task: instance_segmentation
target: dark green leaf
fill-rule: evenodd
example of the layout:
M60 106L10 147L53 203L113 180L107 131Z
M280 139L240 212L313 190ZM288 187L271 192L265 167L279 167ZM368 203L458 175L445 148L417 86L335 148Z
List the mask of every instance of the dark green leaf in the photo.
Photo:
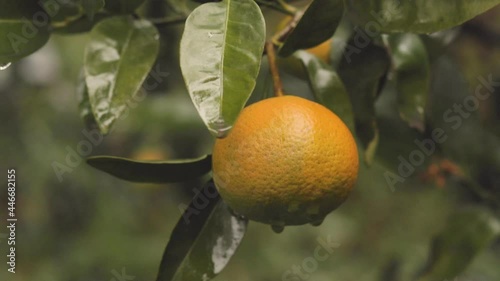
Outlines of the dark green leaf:
M192 99L200 115L212 134L222 137L229 131L253 90L255 86L255 81L258 74L265 40L265 24L263 16L259 7L253 0L226 0L222 2L203 4L194 10L187 19L181 42L180 61L183 76Z
M131 159L108 156L97 156L88 158L87 163L95 168L110 174L121 179L133 182L152 183L164 183L181 182L205 175L211 170L211 156L207 155L197 159L172 160L164 161L136 161Z
M98 23L92 30L90 34L90 41L86 47L84 58L84 68L89 97L93 112L102 134L107 134L114 123L127 109L128 105L134 98L154 63L159 49L159 36L157 30L150 22L143 20L133 20L129 16L108 18Z
M302 61L307 71L310 85L317 100L322 104L327 107L342 119L352 132L354 132L354 122L352 106L347 92L343 83L336 72L320 59L316 56L305 51L298 51L293 55L297 58Z
M376 148L376 159L377 163L382 165L389 171L395 173L399 173L398 168L401 164L400 155L405 159L409 159L409 155L416 149L415 140L421 140L427 137L417 130L410 128L406 122L400 116L397 103L397 96L396 83L394 79L387 81L383 90L377 100L375 105L375 109L377 117L377 126L380 138L379 144ZM406 174L405 177L418 174L420 169L425 169L433 158L431 157L426 157L423 163L417 167L413 171L409 171L410 175Z
M84 11L90 21L93 21L94 17L94 15L104 7L104 0L80 0L80 4Z
M22 1L0 0L0 67L16 61L34 52L43 46L48 40L50 36L48 28L50 25L50 18L37 3L36 1Z
M141 5L146 1L144 0L106 0L105 3L105 9L110 12L114 13L118 13L125 14L132 13Z
M342 0L314 0L305 11L304 13L293 30L286 38L279 51L280 56L288 56L298 49L304 49L313 47L323 42L332 37L342 17L344 10L344 5Z
M390 63L389 56L386 49L373 41L374 40L366 41L365 45L361 46L355 43L359 33L357 33L347 45L342 59L339 66L338 72L351 98L354 114L356 133L365 148L365 161L368 165L372 163L376 150L378 144L379 136L374 104L382 88Z
M424 129L424 110L426 106L427 96L429 91L430 75L429 59L424 45L418 35L410 34L394 34L387 37L391 51L394 70L397 83L398 99L398 108L401 116L412 128L416 128L423 132Z
M42 0L39 2L47 14L51 17L51 25L54 27L67 24L82 17L85 17L81 7L79 1L75 0L70 1L68 0L64 1L46 0Z
M476 207L463 210L456 213L450 218L446 227L433 241L427 266L419 276L418 281L428 281L452 279L464 271L471 262L475 256L491 243L494 239L499 237L500 233L500 221L488 210L483 207Z
M449 28L460 24L484 12L500 3L498 0L478 0L474 1L466 0L445 1L425 0L416 1L386 0L347 0L346 4L349 15L358 25L380 32L404 32L429 33Z
M173 231L169 242L165 250L160 267L157 281L207 281L217 275L226 266L238 247L246 231L248 221L233 215L224 202L220 199L213 181L209 181L205 186L195 197L185 211Z

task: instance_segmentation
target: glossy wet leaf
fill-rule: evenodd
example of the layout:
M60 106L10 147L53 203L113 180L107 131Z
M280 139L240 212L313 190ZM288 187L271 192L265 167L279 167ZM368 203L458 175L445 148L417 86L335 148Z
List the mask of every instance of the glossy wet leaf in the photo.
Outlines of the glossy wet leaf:
M133 182L150 183L164 183L181 182L205 175L211 170L211 156L207 155L200 158L194 159L147 161L141 161L119 157L107 156L96 156L87 158L87 163L91 166L121 179Z
M180 57L180 62L182 73L192 100L200 115L212 134L221 137L229 130L255 87L255 81L258 74L265 40L265 25L263 16L257 4L251 0L226 0L222 2L203 4L194 10L187 19L181 42Z
M86 86L85 79L84 75L82 70L79 79L77 86L76 93L78 103L78 107L80 115L80 117L84 123L85 127L89 129L98 127L94 117L92 111L89 99L88 91Z
M279 54L282 56L288 56L298 49L304 49L313 47L323 42L332 37L342 17L344 10L344 5L342 0L314 0L304 12L304 13L291 33L287 36L279 50Z
M127 16L122 16L105 19L97 24L90 33L90 40L85 49L84 60L84 68L89 97L93 112L102 134L108 133L115 122L128 108L128 103L135 102L133 98L139 90L148 73L153 65L158 53L159 45L159 36L157 30L150 22L143 20L135 20Z
M397 92L398 90L398 108L401 116L412 128L416 128L423 132L424 128L424 110L426 106L430 83L430 73L429 58L425 46L418 35L412 34L395 34L387 36L387 41L391 50L392 60L395 73Z
M386 49L380 44L373 41L368 41L365 46L358 48L352 38L347 45L342 59L339 65L338 72L350 96L354 114L356 134L361 141L365 149L364 157L367 164L372 164L378 143L379 135L375 110L375 101L382 88L388 70L390 65L390 60ZM353 38L357 38L355 34Z
M393 0L346 0L346 6L350 18L354 20L359 26L366 26L370 25L381 32L404 32L429 33L453 27L462 23L492 8L500 3L498 0L478 0L474 1L466 0L442 1L428 0L409 1Z
M50 19L47 17L41 18L34 23L33 16L38 13L44 14L43 10L36 1L22 1L0 0L0 64L2 66L16 61L31 54L42 47L48 41L50 34L48 27L50 26Z
M220 199L213 181L209 181L204 187L194 198L183 214L173 231L163 256L156 281L205 281L209 280L221 272L235 252L244 236L248 221L235 216L230 212L224 201Z
M311 87L316 98L319 102L328 108L341 118L344 123L354 132L354 121L351 101L342 81L336 72L320 59L314 55L304 51L298 51L293 55L302 62L306 69Z
M455 213L449 220L443 232L438 235L434 240L431 246L428 263L423 271L420 275L417 281L428 281L452 279L467 269L467 266L472 262L473 258L492 242L500 236L500 222L496 216L489 210L484 207L472 207Z
M145 0L106 0L105 3L105 9L109 11L109 12L125 14L134 12L135 10L145 2Z
M95 14L103 8L105 3L104 0L80 0L80 5L90 21L94 19Z

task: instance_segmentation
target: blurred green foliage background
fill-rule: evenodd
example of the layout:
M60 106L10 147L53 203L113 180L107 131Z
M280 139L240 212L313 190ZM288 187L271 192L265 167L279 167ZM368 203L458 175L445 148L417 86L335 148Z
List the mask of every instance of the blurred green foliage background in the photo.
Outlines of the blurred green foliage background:
M116 275L124 272L136 280L154 280L163 251L173 227L182 214L178 204L188 204L194 193L193 189L201 186L203 179L176 185L150 185L125 182L93 169L82 161L59 181L52 166L54 162L65 163L68 149L74 149L85 138L82 132L84 127L78 113L78 101L75 95L87 34L75 35L55 35L43 49L0 72L0 116L2 124L0 142L0 169L5 176L8 168L16 168L17 188L17 272L14 276L6 271L5 240L0 238L2 250L0 280L75 281L102 280L119 280ZM286 228L282 234L275 234L269 226L252 222L240 248L228 265L215 280L281 280L283 273L312 256L320 238L336 241L340 246L308 276L308 280L331 281L409 280L426 264L431 239L442 230L451 212L472 202L459 180L450 179L443 188L422 180L418 176L402 183L393 191L387 185L383 172L397 168L381 160L369 168L362 164L355 191L344 205L327 217L321 227L303 226ZM213 140L200 119L184 87L178 64L177 50L182 26L159 26L162 37L161 54L155 66L168 74L159 86L134 108L100 144L92 147L92 155L104 154L141 159L166 159L191 158L210 153ZM461 128L452 135L443 150L445 156L457 162L474 177L500 194L500 169L492 163L499 162L500 104L498 86L493 97ZM476 77L492 75L500 81L500 7L465 24L448 49L432 52L434 65L439 65L444 59L452 59L451 69L463 74L468 83L464 90L470 94L478 83ZM496 242L476 257L459 281L500 281L500 241ZM434 107L449 108L452 103L463 99L454 92L454 75L446 81L447 69L436 67L433 74L435 89L442 89L437 98L431 97ZM310 96L307 84L298 82L284 74L285 87L300 95ZM7 200L2 190L0 220L5 223ZM398 159L389 148L385 150L383 137L381 141L382 158ZM275 13L267 11L266 15L271 27L280 20ZM390 272L400 270L400 279L389 279ZM399 142L392 137L385 143Z

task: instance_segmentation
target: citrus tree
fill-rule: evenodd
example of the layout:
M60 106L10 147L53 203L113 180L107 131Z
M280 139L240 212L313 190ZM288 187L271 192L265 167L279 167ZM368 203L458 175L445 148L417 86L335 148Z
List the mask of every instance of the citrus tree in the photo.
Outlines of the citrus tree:
M288 2L281 0L234 0L214 1L164 0L70 0L12 1L2 0L0 14L0 66L6 68L41 48L52 34L89 33L78 90L79 110L85 126L98 136L112 134L114 126L129 111L134 100L154 87L147 78L152 72L162 50L160 44L165 26L183 25L182 40L169 42L170 58L178 61L187 91L208 131L217 139L213 154L194 159L147 161L107 156L93 156L87 159L88 164L123 180L147 183L173 183L213 175L188 205L171 235L160 264L157 280L208 280L216 276L228 263L244 236L249 219L267 223L279 234L285 226L304 224L320 225L324 217L346 199L356 180L358 169L358 154L364 165L380 164L386 167L385 178L391 191L407 180L431 181L440 187L453 180L466 195L457 205L468 205L456 212L443 232L433 240L428 262L414 279L424 281L452 279L463 271L475 255L500 236L498 174L500 163L497 128L480 133L474 115L478 110L499 112L494 95L500 85L498 65L487 75L459 71L446 51L468 21L500 4L499 0L457 1L403 0L317 0L302 2ZM472 134L485 143L482 150L456 145L465 134ZM295 86L308 85L307 92L294 93ZM442 89L446 85L454 84L454 94ZM54 165L56 175L64 173L64 167ZM159 2L164 9L156 9Z

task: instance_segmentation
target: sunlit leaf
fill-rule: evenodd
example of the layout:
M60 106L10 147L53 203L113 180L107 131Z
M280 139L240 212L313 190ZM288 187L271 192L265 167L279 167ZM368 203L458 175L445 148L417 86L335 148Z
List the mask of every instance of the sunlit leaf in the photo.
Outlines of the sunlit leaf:
M342 119L342 120L354 133L354 122L352 106L349 96L341 80L336 72L320 59L316 57L316 56L305 51L298 51L293 55L297 58L302 61L307 71L310 85L317 100L322 104L327 107Z
M50 24L50 19L36 1L22 1L0 0L0 67L29 55L42 47L48 40L50 36L49 28ZM42 15L39 17L33 18L36 15Z
M444 1L424 0L412 1L390 0L346 0L346 4L350 19L352 19L360 26L383 32L404 32L429 33L449 28L460 24L492 8L500 3L498 0L478 0L474 1L466 0Z
M361 141L365 148L365 161L368 165L372 163L378 143L379 137L378 129L375 112L375 101L382 88L382 84L385 80L386 74L390 65L390 60L386 49L379 44L369 40L365 45L361 47L351 40L346 47L344 54L339 66L338 71L340 77L344 83L345 87L351 98L354 114L356 134ZM353 38L357 38L355 34Z
M212 134L221 137L225 135L231 127L255 87L255 81L258 74L265 40L265 25L263 16L259 7L253 0L226 0L222 2L203 4L194 10L187 19L181 42L180 61L183 76L194 104L203 120Z
M218 194L213 181L209 181L204 187L194 198L183 214L173 231L163 256L156 281L207 281L221 272L237 249L246 231L248 221L233 215Z
M87 159L88 164L95 168L110 174L121 179L133 182L150 183L166 183L187 181L197 177L201 177L211 171L211 156L207 155L197 159L192 159L160 161L139 161L125 158L108 156L94 156Z
M279 50L279 54L283 56L288 56L298 49L304 49L313 47L323 42L332 37L342 17L344 10L344 5L342 0L314 0L304 12L304 13L293 30L286 38L283 44Z
M475 256L479 253L500 235L500 222L491 211L483 207L473 207L459 211L449 218L447 225L442 233L436 237L431 245L429 260L425 268L421 273L417 281L428 281L452 279L464 271L471 262Z
M387 37L388 43L391 49L392 60L396 79L398 95L398 108L401 116L412 128L416 128L423 132L424 128L424 111L429 90L430 78L430 73L429 58L424 45L417 34L394 34Z
M159 36L157 30L150 22L143 20L134 20L129 16L108 18L98 23L92 30L90 34L90 41L86 47L84 58L84 67L86 80L90 101L94 115L102 133L106 134L118 118L128 109L128 105L137 93L156 59L159 47Z

